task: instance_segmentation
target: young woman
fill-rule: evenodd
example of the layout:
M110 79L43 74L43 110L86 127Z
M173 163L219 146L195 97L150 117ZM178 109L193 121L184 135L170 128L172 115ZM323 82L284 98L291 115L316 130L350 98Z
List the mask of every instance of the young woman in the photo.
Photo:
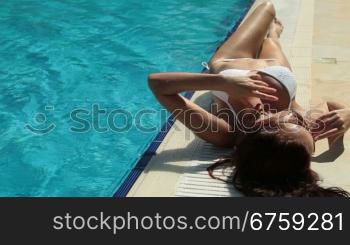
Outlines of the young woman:
M175 115L175 117L202 139L219 146L237 148L234 159L235 168L233 182L237 189L250 196L345 196L349 194L339 188L323 188L318 185L319 177L310 168L310 159L314 149L316 140L327 138L331 144L340 138L350 128L350 110L335 102L327 102L320 105L316 108L318 113L308 113L295 101L297 84L290 65L280 45L279 38L283 30L281 22L276 19L276 12L271 2L265 2L257 7L217 51L207 66L208 73L168 73L150 74L149 79L149 86L162 105ZM211 113L183 97L180 93L186 91L198 91L200 90L211 90L218 110Z

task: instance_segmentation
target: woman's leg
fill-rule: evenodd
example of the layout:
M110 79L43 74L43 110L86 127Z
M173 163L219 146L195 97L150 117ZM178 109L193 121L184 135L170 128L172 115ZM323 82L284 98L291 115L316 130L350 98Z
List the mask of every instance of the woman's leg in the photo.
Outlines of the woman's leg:
M292 69L290 64L287 58L282 49L279 38L283 30L283 26L279 20L275 19L276 20L272 23L270 28L268 37L263 42L261 51L259 57L261 59L276 59L282 66L286 66L290 69Z
M276 12L272 3L268 1L258 6L246 19L240 26L226 41L217 51L211 60L210 64L212 64L221 59L244 58L257 58L258 53L269 29L271 22L274 20Z

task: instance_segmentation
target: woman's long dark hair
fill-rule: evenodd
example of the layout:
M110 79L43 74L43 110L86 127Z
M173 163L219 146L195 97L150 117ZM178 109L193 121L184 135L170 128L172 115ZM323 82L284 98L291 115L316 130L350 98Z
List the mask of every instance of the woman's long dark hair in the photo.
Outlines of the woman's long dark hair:
M320 179L317 173L310 169L311 159L310 154L304 146L290 139L286 139L281 135L275 132L259 132L249 135L242 140L237 148L232 161L235 166L232 178L232 182L236 189L246 196L267 197L349 197L350 194L341 188L335 187L326 188L319 185Z

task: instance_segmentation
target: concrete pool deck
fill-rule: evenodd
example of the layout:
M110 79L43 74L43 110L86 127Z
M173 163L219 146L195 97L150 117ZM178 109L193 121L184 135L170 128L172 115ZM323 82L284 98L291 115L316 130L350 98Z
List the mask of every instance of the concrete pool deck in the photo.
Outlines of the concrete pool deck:
M325 0L272 0L276 7L278 16L282 21L285 27L281 39L283 47L290 60L298 81L297 99L302 106L308 109L313 105L324 99L339 99L349 105L350 99L350 87L347 83L350 79L350 70L348 69L350 60L350 25L350 17L347 13L350 9L350 3L345 0L335 0L331 1ZM228 150L215 147L197 138L179 122L175 123L158 149L157 154L153 157L128 194L129 197L152 196L241 196L232 187L211 178L206 174L205 168L218 158L230 154ZM325 140L317 143L317 150L312 166L324 180L324 184L342 187L350 192L350 181L348 177L350 172L350 154L349 150L350 137L348 133L344 140L345 153L341 151L341 147L328 152L328 146ZM207 92L196 92L192 99L197 103L208 106L209 101ZM252 8L263 1L257 0Z

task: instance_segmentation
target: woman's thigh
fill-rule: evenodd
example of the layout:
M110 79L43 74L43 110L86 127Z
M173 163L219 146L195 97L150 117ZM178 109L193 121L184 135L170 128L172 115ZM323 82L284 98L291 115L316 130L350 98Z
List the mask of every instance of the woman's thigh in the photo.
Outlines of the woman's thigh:
M259 58L262 59L272 59L276 60L279 64L288 68L292 71L292 68L287 58L282 49L282 47L278 39L266 38L262 46L261 52Z
M271 2L265 2L257 7L246 19L239 27L225 42L217 51L213 57L211 61L212 63L221 59L244 58L256 58L263 42L269 29L270 25L272 21L275 17L275 11L274 7Z

